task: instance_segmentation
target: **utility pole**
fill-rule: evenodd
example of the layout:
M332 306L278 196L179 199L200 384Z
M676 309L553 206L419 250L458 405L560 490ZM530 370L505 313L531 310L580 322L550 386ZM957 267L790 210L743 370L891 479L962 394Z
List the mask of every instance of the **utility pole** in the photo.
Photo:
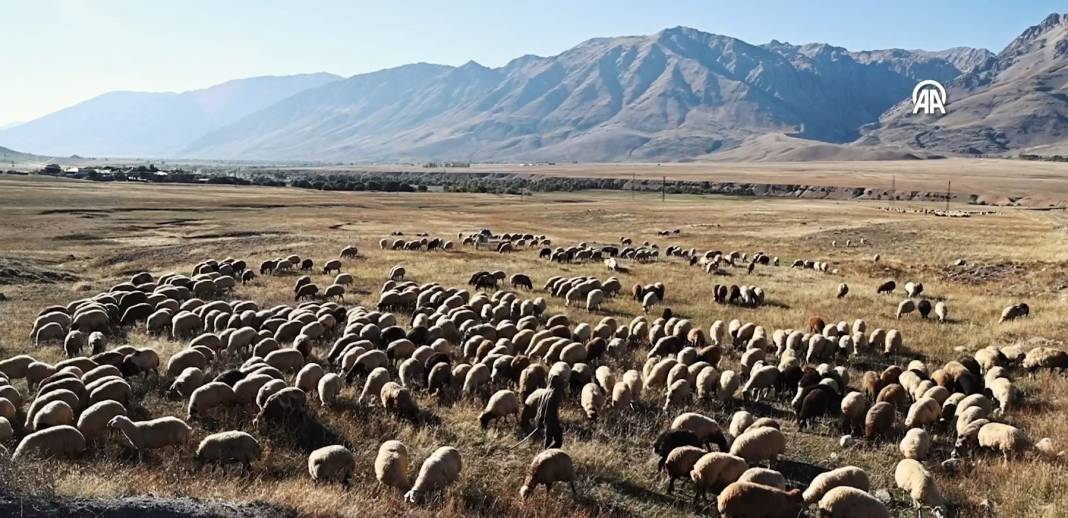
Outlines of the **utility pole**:
M951 196L951 181L947 181L947 185L946 200L945 209L947 213L949 211L949 207Z
M635 198L636 182L636 172L632 171L631 191L632 195L632 202Z
M892 208L895 204L896 194L896 175L892 175L892 179L891 198L890 197L891 206Z
M663 176L662 179L662 190L661 188L662 194L662 202L666 202L666 176Z

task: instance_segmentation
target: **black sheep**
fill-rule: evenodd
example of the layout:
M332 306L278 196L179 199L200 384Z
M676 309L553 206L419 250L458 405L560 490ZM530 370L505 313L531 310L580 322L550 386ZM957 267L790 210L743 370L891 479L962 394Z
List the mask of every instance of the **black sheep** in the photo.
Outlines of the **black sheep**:
M689 446L702 447L703 445L697 435L690 431L686 430L670 430L662 433L656 438L653 447L654 452L660 456L657 467L658 472L662 471L668 456L673 449L684 446Z

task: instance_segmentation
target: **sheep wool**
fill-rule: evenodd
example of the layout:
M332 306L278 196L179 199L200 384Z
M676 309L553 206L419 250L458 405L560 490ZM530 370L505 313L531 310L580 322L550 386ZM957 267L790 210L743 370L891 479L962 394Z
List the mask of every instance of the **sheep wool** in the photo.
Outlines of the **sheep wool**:
M458 480L462 469L462 461L459 451L452 447L444 446L438 449L429 456L422 465L415 481L410 490L404 495L405 501L415 504L421 503L429 493L442 490L450 484Z
M868 475L863 469L853 466L846 466L822 473L815 477L803 493L804 501L808 504L816 503L829 491L837 487L847 486L866 491L870 489L870 481Z
M108 424L109 428L119 430L126 439L128 444L137 450L157 449L172 446L179 446L191 440L192 436L192 428L182 420L175 417L168 416L150 420L135 422L124 415L120 415L113 418Z
M550 490L553 483L558 482L567 482L570 486L573 494L577 496L577 490L575 485L576 475L572 459L567 453L559 449L548 449L535 456L529 468L528 476L520 490L520 497L527 498L539 484L546 486L546 491Z
M594 383L587 383L582 390L580 399L581 405L588 419L592 421L597 419L599 413L605 402L605 395L598 384Z
M704 499L706 491L724 487L736 481L747 470L747 463L743 458L730 454L719 452L711 452L701 456L693 466L690 476L696 487L695 500Z
M865 491L850 486L840 486L830 490L819 500L818 505L821 515L830 518L853 518L857 517L872 518L892 518L884 503Z
M797 490L784 491L773 487L747 482L734 482L726 487L719 495L717 505L720 515L726 518L796 518L804 508L801 492Z
M904 457L909 459L922 460L927 456L931 446L931 438L927 431L920 428L910 428L899 444L899 449Z
M699 447L686 445L673 448L668 454L664 463L664 468L669 477L668 494L672 494L675 482L678 478L689 477L694 466L707 452Z
M731 446L730 453L745 459L747 463L753 464L765 460L776 460L785 450L786 440L784 435L779 429L764 426L756 428L750 428L737 437Z
M391 440L381 443L374 464L376 479L383 485L400 489L407 489L409 484L408 478L409 464L409 458L408 451L404 444L396 440Z
M758 467L752 467L743 472L737 481L750 482L777 488L781 490L785 490L787 482L784 475L778 471L770 469Z
M898 464L895 470L895 484L901 489L909 493L914 503L918 505L942 508L945 504L945 501L932 475L919 461L912 459L903 459Z
M32 433L24 437L16 448L12 458L15 462L28 458L72 458L78 456L86 450L86 439L74 426L64 425L50 428Z
M224 431L207 436L200 443L194 457L201 462L212 462L221 464L232 463L242 463L247 470L253 461L259 460L262 455L262 448L257 440L249 434L241 431Z
M348 483L355 469L355 457L348 449L340 445L324 446L314 451L308 456L308 470L313 482L323 482Z

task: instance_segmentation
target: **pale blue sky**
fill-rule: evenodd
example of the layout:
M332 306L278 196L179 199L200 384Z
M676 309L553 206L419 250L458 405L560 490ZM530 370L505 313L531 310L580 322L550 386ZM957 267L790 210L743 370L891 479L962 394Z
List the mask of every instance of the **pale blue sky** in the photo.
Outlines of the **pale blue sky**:
M1026 27L1038 23L1051 12L1068 10L1065 0L1015 2L986 0L808 1L724 1L670 0L646 1L564 0L343 1L193 0L170 2L147 0L0 0L0 125L34 118L110 90L175 91L194 89L240 77L326 71L346 76L417 61L452 64L474 60L488 66L499 66L522 54L554 55L590 37L651 33L680 24L761 44L773 38L792 43L825 42L856 50L892 47L938 49L954 46L976 46L998 51Z

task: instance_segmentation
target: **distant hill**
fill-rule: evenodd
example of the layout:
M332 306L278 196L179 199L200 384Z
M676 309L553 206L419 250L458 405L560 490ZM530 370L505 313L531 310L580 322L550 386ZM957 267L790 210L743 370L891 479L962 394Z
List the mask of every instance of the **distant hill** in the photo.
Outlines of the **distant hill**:
M228 124L301 91L340 79L332 74L320 73L277 77L271 76L234 80L204 89L178 93L110 92L32 121L0 131L0 144L41 154L61 156L76 154L87 156L138 156L142 157L171 156L174 152L205 133Z
M948 81L962 73L953 62L965 63L964 50L943 57L902 50L855 53L825 44L798 46L775 42L760 46L679 26L650 35L592 39L553 57L523 56L495 70L471 62L460 67L416 64L365 74L304 91L193 142L178 154L206 158L365 160L404 160L434 158L489 160L570 160L593 161L681 159L736 147L751 137L768 133L795 132L806 138L845 143L856 138L860 127L875 121L922 77Z
M450 160L497 161L659 161L705 159L760 160L847 160L925 157L952 154L1007 154L1030 150L1062 150L1068 142L1068 15L1054 15L1025 31L999 54L963 46L937 51L893 49L853 51L823 43L797 45L776 41L759 45L680 26L648 35L591 39L552 57L522 56L497 69L470 62L459 67L419 63L343 78L326 74L245 79L182 94L112 92L48 116L0 132L0 145L51 155L137 156L251 160L394 161ZM909 97L917 81L938 80L949 87L949 113L943 117L913 116Z
M872 146L901 145L919 149L968 154L998 154L1035 149L1039 151L1062 150L1068 145L1068 14L1052 14L1039 24L1029 28L1004 49L946 85L948 92L947 115L923 117L911 114L911 103L901 103L889 110L859 143Z

